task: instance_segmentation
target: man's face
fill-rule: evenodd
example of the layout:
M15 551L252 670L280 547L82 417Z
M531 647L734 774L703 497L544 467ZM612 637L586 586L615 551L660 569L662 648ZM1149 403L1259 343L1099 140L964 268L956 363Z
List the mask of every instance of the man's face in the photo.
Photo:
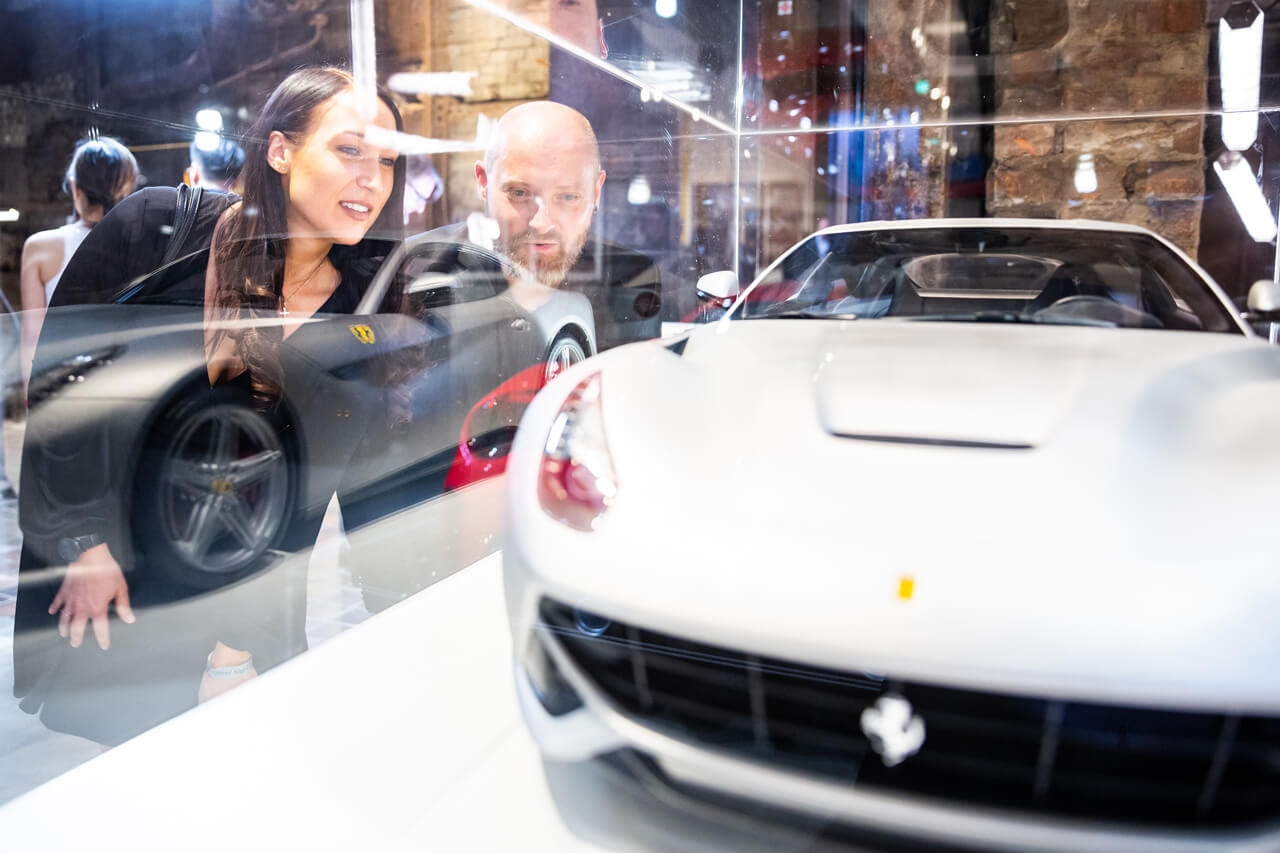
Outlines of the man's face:
M590 157L580 145L534 151L512 139L489 175L478 163L477 176L488 215L498 223L499 233L496 246L517 268L517 272L529 274L547 287L559 287L580 255L586 240L605 175L590 162Z
M597 54L603 58L608 55L597 7L597 0L551 0L549 16L549 28L554 34L592 54Z

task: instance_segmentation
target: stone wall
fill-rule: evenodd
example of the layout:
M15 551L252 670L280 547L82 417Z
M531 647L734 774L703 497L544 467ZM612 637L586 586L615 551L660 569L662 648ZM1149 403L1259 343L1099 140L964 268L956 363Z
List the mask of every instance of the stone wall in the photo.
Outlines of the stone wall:
M1209 36L1200 0L998 0L992 6L991 51L995 60L997 118L1039 119L995 127L994 163L988 174L987 199L990 215L1097 219L1145 225L1170 239L1194 256L1198 243L1204 182L1203 117L1090 120L1091 115L1120 115L1138 112L1201 112L1206 109ZM1085 193L1077 190L1075 176L1083 155L1092 155L1098 189Z

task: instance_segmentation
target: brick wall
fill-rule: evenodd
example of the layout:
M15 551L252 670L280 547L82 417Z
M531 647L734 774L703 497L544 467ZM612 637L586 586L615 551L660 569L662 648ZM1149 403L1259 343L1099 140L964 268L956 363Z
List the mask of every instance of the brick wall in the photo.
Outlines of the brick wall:
M1209 38L1201 0L999 0L992 6L991 51L995 59L997 116L1001 118L1065 115L1067 119L995 127L995 161L988 175L987 200L991 215L1099 219L1143 225L1167 237L1194 256L1197 247L1204 184L1203 117L1144 119L1088 120L1089 115L1141 112L1197 112L1206 109ZM1082 155L1092 155L1097 179L1097 191L1082 193L1076 187L1075 174Z
M547 98L550 88L550 55L547 43L513 25L460 0L433 0L434 18L432 71L478 71L472 82L472 94L464 98L431 98L431 130L435 136L453 139L473 139L479 114L495 119L520 102ZM473 170L479 152L458 154L439 159L437 166L445 185L444 209L447 220L455 223L480 208ZM504 5L529 20L546 25L550 0L510 0Z

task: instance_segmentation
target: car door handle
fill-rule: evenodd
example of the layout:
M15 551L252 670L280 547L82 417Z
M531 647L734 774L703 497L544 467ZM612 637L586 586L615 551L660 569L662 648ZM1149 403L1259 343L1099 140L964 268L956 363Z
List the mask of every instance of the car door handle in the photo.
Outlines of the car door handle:
M511 321L510 326L513 329L519 331L528 331L530 328L530 323L527 319L521 318L517 318Z

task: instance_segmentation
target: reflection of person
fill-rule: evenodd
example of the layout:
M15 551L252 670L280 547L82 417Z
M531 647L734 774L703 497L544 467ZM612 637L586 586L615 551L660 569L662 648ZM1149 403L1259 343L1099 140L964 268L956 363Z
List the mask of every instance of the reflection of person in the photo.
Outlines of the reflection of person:
M245 160L245 153L237 143L230 139L219 137L216 146L209 150L202 149L195 140L190 145L190 164L188 168L189 183L194 187L203 187L233 192Z
M551 0L549 19L549 28L551 32L589 53L598 55L602 58L608 57L608 48L604 34L603 20L599 17L597 0Z
M32 235L24 245L21 266L21 290L23 311L21 365L24 379L29 378L32 355L43 323L44 311L71 257L89 232L115 204L133 191L137 175L137 165L133 156L123 144L109 136L81 142L77 145L65 174L63 188L73 199L75 218L71 223Z
M404 198L404 223L407 234L415 234L425 230L428 208L443 195L443 182L428 155L411 155L406 157L406 178Z
M571 107L549 102L533 102L513 108L496 123L483 160L474 165L478 188L487 215L497 224L495 246L510 262L514 289L535 296L532 282L548 288L565 287L583 292L591 301L597 328L597 342L601 350L629 341L659 335L660 282L657 267L646 256L591 237L591 228L606 176L601 166L597 140L588 120Z
M363 128L402 129L399 113L384 92L371 123L359 118L351 75L334 68L306 68L292 74L272 92L247 138L243 202L219 193L207 194L190 238L183 246L209 261L197 276L204 281L206 371L194 378L182 407L242 405L258 411L286 442L294 432L326 435L325 446L310 449L307 471L295 473L314 490L340 493L355 447L378 413L349 413L334 424L328 401L306 404L307 391L292 372L301 361L286 343L311 315L353 311L368 277L369 232L395 234L401 217L403 165L397 154L366 143ZM305 649L305 586L291 583L283 570L233 578L179 624L165 607L134 614L131 606L167 604L194 594L162 567L132 558L131 527L160 524L159 518L119 519L118 497L83 494L70 469L96 471L108 466L88 456L61 463L45 450L58 439L29 433L24 453L22 524L24 535L14 641L15 693L49 728L115 744ZM177 202L174 189L146 190L118 207L85 244L66 275L76 294L102 290L83 283L120 274L142 245L157 242L154 209L168 206L170 220ZM298 512L277 543L287 551L308 547L318 535L320 518ZM73 509L56 518L47 503L60 499ZM58 474L40 489L34 471ZM90 624L97 644L82 642ZM164 248L151 246L146 253L158 259Z

